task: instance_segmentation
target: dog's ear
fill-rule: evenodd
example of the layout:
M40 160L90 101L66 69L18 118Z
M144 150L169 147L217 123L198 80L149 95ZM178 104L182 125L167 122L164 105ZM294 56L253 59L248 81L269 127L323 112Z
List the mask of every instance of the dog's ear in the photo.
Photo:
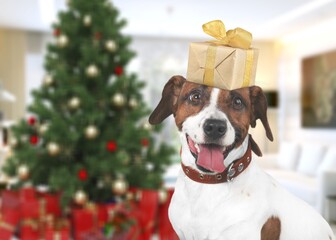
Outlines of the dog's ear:
M266 135L270 141L273 141L273 137L272 132L269 125L267 117L267 100L261 88L257 86L253 86L249 88L252 106L251 118L250 123L253 128L256 126L256 120L260 119L265 129L266 133Z
M252 137L252 135L249 135L249 139L251 146L252 151L258 156L261 157L262 155L262 153L259 147Z
M158 105L152 113L149 118L149 123L155 125L153 124L158 124L160 123L171 114L175 113L176 109L176 104L181 91L182 87L186 80L184 77L178 75L171 77L169 81L166 84L164 88L162 93L162 97Z

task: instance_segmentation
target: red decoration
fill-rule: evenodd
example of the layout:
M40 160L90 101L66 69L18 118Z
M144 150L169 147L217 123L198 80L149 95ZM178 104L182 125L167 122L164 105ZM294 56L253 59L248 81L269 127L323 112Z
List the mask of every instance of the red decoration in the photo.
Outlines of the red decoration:
M143 138L142 140L141 138L141 145L145 147L148 147L149 145L149 140L147 138Z
M34 117L30 117L28 120L28 124L32 126L35 125L36 121L36 118Z
M117 66L114 70L115 74L118 76L122 75L123 73L123 67L119 66Z
M80 170L79 170L77 175L80 180L83 181L87 180L88 176L87 170L86 169L82 169Z
M96 40L100 40L102 37L102 36L101 32L96 32L95 34L95 38Z
M30 137L30 143L34 145L36 145L37 144L39 140L38 136L34 135Z
M106 147L109 152L115 152L118 148L117 143L113 140L111 140L107 142Z
M61 34L61 30L59 28L55 28L53 34L53 35L57 37Z
M93 235L91 238L93 231L97 231L101 232L100 228L101 229L108 220L108 205L104 204L97 204L78 209L74 207L71 212L71 218L73 234L73 240L100 239L107 239L105 238L95 238Z
M54 226L47 226L45 234L45 240L53 240L57 239L62 240L69 240L70 238L70 229L69 224L67 220L59 220L54 223Z

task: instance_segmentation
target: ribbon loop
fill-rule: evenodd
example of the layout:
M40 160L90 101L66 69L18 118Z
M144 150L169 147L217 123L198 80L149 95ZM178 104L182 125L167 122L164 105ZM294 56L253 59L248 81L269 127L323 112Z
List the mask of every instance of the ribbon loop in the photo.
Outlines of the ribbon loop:
M245 49L249 49L251 45L252 39L252 34L249 32L241 28L236 28L232 30L226 31L224 23L220 20L216 20L203 24L202 28L205 33L213 37L218 40L213 41L214 43L222 45L227 45L231 47L235 47Z

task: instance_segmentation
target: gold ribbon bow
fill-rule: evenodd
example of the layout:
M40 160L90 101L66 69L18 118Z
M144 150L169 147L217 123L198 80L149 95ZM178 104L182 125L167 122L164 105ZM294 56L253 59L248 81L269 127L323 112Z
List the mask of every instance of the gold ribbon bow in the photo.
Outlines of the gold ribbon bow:
M223 45L227 45L231 47L233 47L245 49L249 49L251 45L252 39L252 34L249 32L241 28L236 28L232 30L226 31L224 23L220 20L214 20L209 22L202 25L203 31L207 34L217 39L217 40L212 41L213 43Z

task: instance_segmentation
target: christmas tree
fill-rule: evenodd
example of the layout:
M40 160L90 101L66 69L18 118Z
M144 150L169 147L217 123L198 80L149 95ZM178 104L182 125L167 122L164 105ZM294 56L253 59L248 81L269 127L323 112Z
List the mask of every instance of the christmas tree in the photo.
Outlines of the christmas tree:
M154 144L153 134L160 129L152 129L147 120L149 112L142 98L141 91L144 85L135 74L128 74L125 70L128 63L135 55L129 48L130 38L121 34L121 30L125 25L125 20L119 18L118 10L107 0L70 0L66 11L58 13L59 22L53 25L54 42L48 45L48 50L45 59L45 68L46 74L40 88L32 92L34 100L28 108L30 115L12 128L13 136L12 140L13 154L7 161L3 170L10 176L17 177L18 181L14 187L19 188L27 184L35 186L47 186L49 191L62 192L63 207L74 201L81 205L88 200L96 202L108 201L126 193L128 187L159 189L162 185L162 176L165 168L171 161L172 148L163 144Z

